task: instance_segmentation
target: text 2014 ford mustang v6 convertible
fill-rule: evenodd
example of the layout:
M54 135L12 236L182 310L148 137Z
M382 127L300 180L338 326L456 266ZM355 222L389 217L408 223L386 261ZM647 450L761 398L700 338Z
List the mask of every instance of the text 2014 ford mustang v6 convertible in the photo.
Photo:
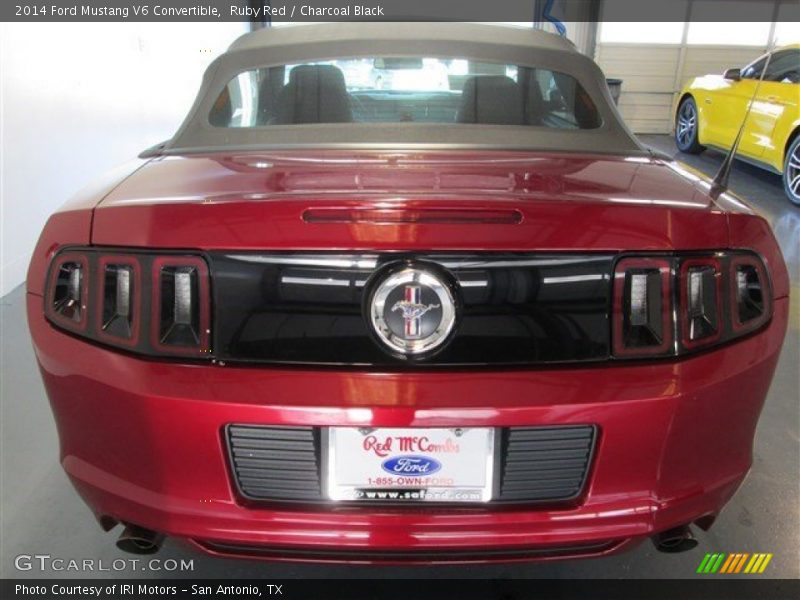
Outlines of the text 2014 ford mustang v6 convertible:
M246 34L210 66L188 117L172 140L145 152L138 164L77 197L49 220L31 262L27 286L29 325L60 436L62 466L105 529L124 524L120 548L154 552L165 535L181 538L212 554L301 560L442 562L543 559L611 554L652 536L663 551L693 547L690 524L708 529L750 468L753 436L788 322L788 274L768 224L732 195L714 191L703 178L642 148L622 123L598 67L566 41L546 33L465 24L327 24Z

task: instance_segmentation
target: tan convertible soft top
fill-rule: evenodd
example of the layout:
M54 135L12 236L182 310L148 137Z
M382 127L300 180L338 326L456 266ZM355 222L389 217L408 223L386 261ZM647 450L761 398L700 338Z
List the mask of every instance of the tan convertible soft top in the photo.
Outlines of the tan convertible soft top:
M602 72L592 60L578 52L570 41L555 35L531 29L449 22L391 23L352 22L262 29L242 36L207 69L197 98L186 119L174 137L157 151L167 154L226 150L306 148L385 149L505 149L642 154L646 152L623 123L613 103ZM448 57L543 68L567 74L577 79L593 100L603 123L596 129L559 129L527 125L519 126L452 123L352 123L273 125L260 127L228 128L212 126L207 119L213 104L230 80L240 73L251 69L302 62L377 56L408 57Z

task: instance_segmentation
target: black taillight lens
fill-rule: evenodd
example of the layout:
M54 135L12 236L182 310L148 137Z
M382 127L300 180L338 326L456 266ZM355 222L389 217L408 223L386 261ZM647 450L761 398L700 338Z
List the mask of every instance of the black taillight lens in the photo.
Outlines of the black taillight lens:
M768 320L771 313L771 295L765 267L759 259L751 255L735 256L730 263L731 297L733 320L732 324L735 331L751 331L761 326Z
M756 330L768 321L771 309L771 294L766 268L759 257L749 252L717 252L706 255L693 254L661 256L623 257L615 266L613 320L613 353L618 358L673 356L717 345Z
M717 290L716 292L716 271L710 267L697 267L689 270L686 278L687 299L686 306L687 312L688 338L692 340L701 339L712 335L718 331L718 317L716 305Z
M141 268L136 258L129 256L99 256L97 270L98 280L97 333L100 338L111 343L118 343L128 346L134 346L138 342L141 318Z
M209 326L210 314L209 304L208 271L204 260L194 257L158 257L153 264L153 284L156 300L152 317L152 344L163 352L190 354L203 354L208 352L210 330Z
M618 262L615 271L615 290L614 299L616 320L615 321L614 351L617 356L638 355L654 355L666 353L673 344L672 320L670 316L672 311L672 283L671 262L658 258L627 258Z
M82 298L83 268L79 263L71 262L65 262L60 266L57 278L57 285L53 302L55 311L64 317L75 322L80 322L83 316Z
M102 312L103 329L108 332L119 337L128 338L132 336L132 322L133 316L131 302L133 291L133 271L131 267L122 265L110 265L105 268L103 305Z
M59 255L52 265L49 279L50 293L48 297L48 312L52 319L62 326L74 331L81 331L86 328L87 322L88 278L88 260L83 254L69 252Z
M689 258L681 261L679 273L679 315L681 322L681 343L684 348L694 348L715 342L722 336L722 294L721 290L723 283L720 260L714 256L704 258Z
M756 268L749 265L737 266L735 273L736 294L736 311L737 319L740 324L746 323L761 316L764 312L764 299L759 276Z
M67 250L55 256L51 264L46 293L45 315L53 324L97 341L145 355L179 355L193 357L210 357L210 288L207 264L202 257L179 254L156 254L88 248Z
M167 267L161 269L159 284L161 296L161 305L159 313L159 327L158 340L160 344L165 344L189 346L200 344L199 328L198 297L197 270L191 267Z

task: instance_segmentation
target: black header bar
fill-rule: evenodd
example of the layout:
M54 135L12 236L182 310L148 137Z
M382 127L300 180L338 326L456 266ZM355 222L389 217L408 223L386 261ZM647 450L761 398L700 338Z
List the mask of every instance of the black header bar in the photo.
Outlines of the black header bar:
M159 579L143 580L79 579L39 580L7 579L0 581L0 598L7 600L183 600L187 599L220 600L225 599L248 600L254 599L375 600L423 600L429 598L439 600L547 600L579 598L583 600L661 600L692 599L715 600L793 600L800 597L800 580L788 580L713 578L698 576L694 579L563 580L541 579L507 580L465 580L443 579L429 580L407 579L257 580L183 580Z
M711 21L741 22L800 21L800 2L793 0L556 0L504 0L500 1L474 0L433 1L427 0L95 0L3 0L0 4L0 21L54 22L90 21L177 22L200 21L305 22L334 21L467 21L541 23L574 22L616 21L623 22Z

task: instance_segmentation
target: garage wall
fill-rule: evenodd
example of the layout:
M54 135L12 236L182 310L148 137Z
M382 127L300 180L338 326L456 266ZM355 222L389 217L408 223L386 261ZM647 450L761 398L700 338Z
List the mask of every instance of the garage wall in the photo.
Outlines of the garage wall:
M0 23L0 250L0 297L23 282L31 252L47 217L75 192L103 172L136 156L140 151L171 136L190 107L207 64L248 28L246 23L108 23L104 24Z
M637 133L670 133L672 129L672 108L683 85L690 78L707 73L721 73L728 68L744 66L768 50L766 46L724 46L606 43L598 43L596 49L596 59L608 77L624 79L619 108L627 124Z
M686 22L676 22L626 23L606 21L600 23L594 57L608 76L623 79L620 111L631 128L638 133L671 133L674 107L680 89L692 77L710 73L720 73L729 68L742 67L763 54L770 48L800 42L800 8L796 0L764 0L756 3L745 0L669 0L672 11L685 11ZM710 20L727 11L736 11L740 16L749 10L752 19L733 22L714 22Z

